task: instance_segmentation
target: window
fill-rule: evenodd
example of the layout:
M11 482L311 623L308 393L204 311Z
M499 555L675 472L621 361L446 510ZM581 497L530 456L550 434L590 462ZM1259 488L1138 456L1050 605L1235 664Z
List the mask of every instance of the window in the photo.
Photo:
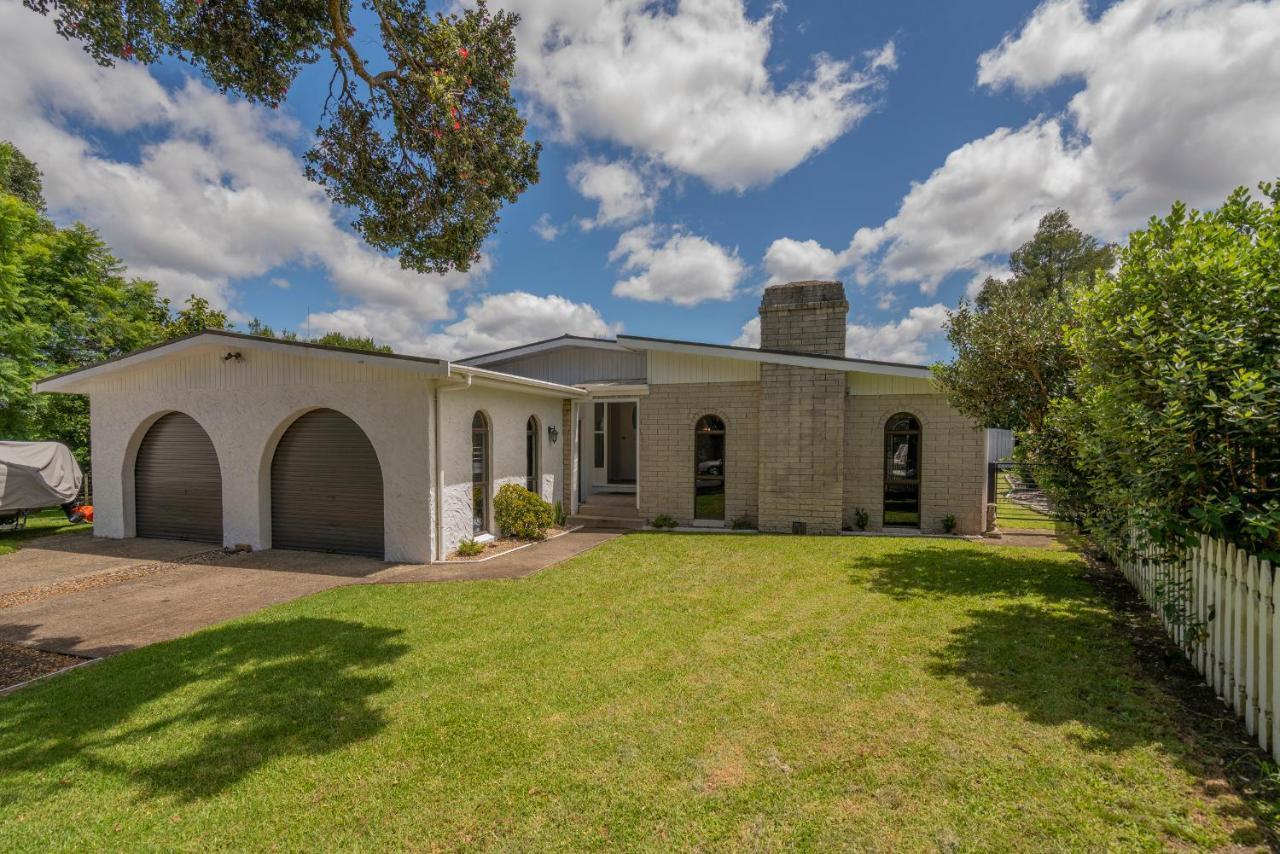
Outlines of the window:
M722 419L714 415L705 415L696 424L694 442L695 457L694 464L695 501L694 519L725 520L725 426Z
M606 403L595 403L593 411L594 429L594 458L593 464L596 469L605 468L605 445Z
M885 427L884 518L884 525L920 527L920 491L921 429L918 419L907 413L899 413L889 419Z
M472 428L472 485L473 507L473 536L488 532L488 509L490 498L489 458L490 454L490 433L488 420L484 413L477 411L473 417Z
M526 425L526 488L530 491L540 495L540 426L536 417L530 416Z

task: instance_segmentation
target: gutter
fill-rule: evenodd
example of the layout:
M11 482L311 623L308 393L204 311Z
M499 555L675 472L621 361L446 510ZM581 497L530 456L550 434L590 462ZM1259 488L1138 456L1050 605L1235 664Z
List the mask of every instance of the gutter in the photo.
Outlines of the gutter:
M436 484L435 497L435 533L434 544L437 560L444 560L443 541L443 500L444 480L441 462L441 412L440 407L441 393L453 390L468 389L472 387L472 374L464 374L465 382L443 386L443 381L438 380L435 386L433 404L433 463Z

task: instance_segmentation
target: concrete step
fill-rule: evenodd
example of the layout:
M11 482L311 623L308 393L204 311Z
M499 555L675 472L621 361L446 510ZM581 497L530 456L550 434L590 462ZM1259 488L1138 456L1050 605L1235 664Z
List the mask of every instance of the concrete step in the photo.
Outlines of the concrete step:
M645 522L638 518L621 518L608 516L590 515L580 514L568 516L567 521L569 525L597 528L639 530L645 528Z
M629 505L606 504L588 501L579 505L578 515L584 515L624 519L630 519L639 518L639 512L633 503Z

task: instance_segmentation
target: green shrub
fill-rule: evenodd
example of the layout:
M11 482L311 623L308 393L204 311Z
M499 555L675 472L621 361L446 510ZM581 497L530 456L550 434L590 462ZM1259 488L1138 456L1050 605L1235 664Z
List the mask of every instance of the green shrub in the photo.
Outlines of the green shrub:
M465 539L459 542L457 549L458 556L469 557L479 555L484 551L484 544L478 542L473 539Z
M754 530L756 526L754 520L750 516L744 514L732 520L731 526L733 530Z
M564 527L567 520L567 516L564 510L562 502L558 501L554 503L554 519L556 527Z
M650 523L651 527L658 529L670 529L678 526L678 522L672 517L666 514L661 514L653 518Z
M551 505L524 487L516 484L506 484L500 488L494 500L494 508L495 520L500 530L505 534L519 539L534 540L545 539L547 529L553 524L555 514Z
M957 526L957 517L953 514L948 514L942 521L943 528L945 533L950 534L954 532Z
M855 509L854 519L856 527L861 531L865 531L869 523L869 513L860 507Z

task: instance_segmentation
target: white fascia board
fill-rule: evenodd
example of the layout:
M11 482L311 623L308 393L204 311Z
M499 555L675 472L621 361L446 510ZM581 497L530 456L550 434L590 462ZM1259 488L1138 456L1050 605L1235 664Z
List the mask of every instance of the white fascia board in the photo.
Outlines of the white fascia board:
M95 379L157 360L196 350L210 350L280 352L292 355L362 364L373 364L394 369L434 376L447 376L449 363L440 360L339 349L299 342L265 339L241 334L218 331L206 331L177 340L157 345L98 364L47 379L34 385L36 392L87 393Z
M655 340L619 335L617 340L629 349L640 351L656 351L775 364L779 364L847 372L858 372L924 379L932 377L932 371L926 366L901 365L835 357L769 352L729 346Z
M586 348L607 350L617 352L625 352L629 349L614 341L605 339L579 338L569 338L561 337L509 349L467 358L453 363L463 365L476 366L504 361L525 356L567 348Z
M472 366L450 363L448 367L450 377L458 376L469 377L472 385L504 388L508 390L563 398L570 397L584 397L586 393L580 388L498 372Z
M648 384L585 383L577 386L593 398L618 397L633 397L648 396L649 388Z

